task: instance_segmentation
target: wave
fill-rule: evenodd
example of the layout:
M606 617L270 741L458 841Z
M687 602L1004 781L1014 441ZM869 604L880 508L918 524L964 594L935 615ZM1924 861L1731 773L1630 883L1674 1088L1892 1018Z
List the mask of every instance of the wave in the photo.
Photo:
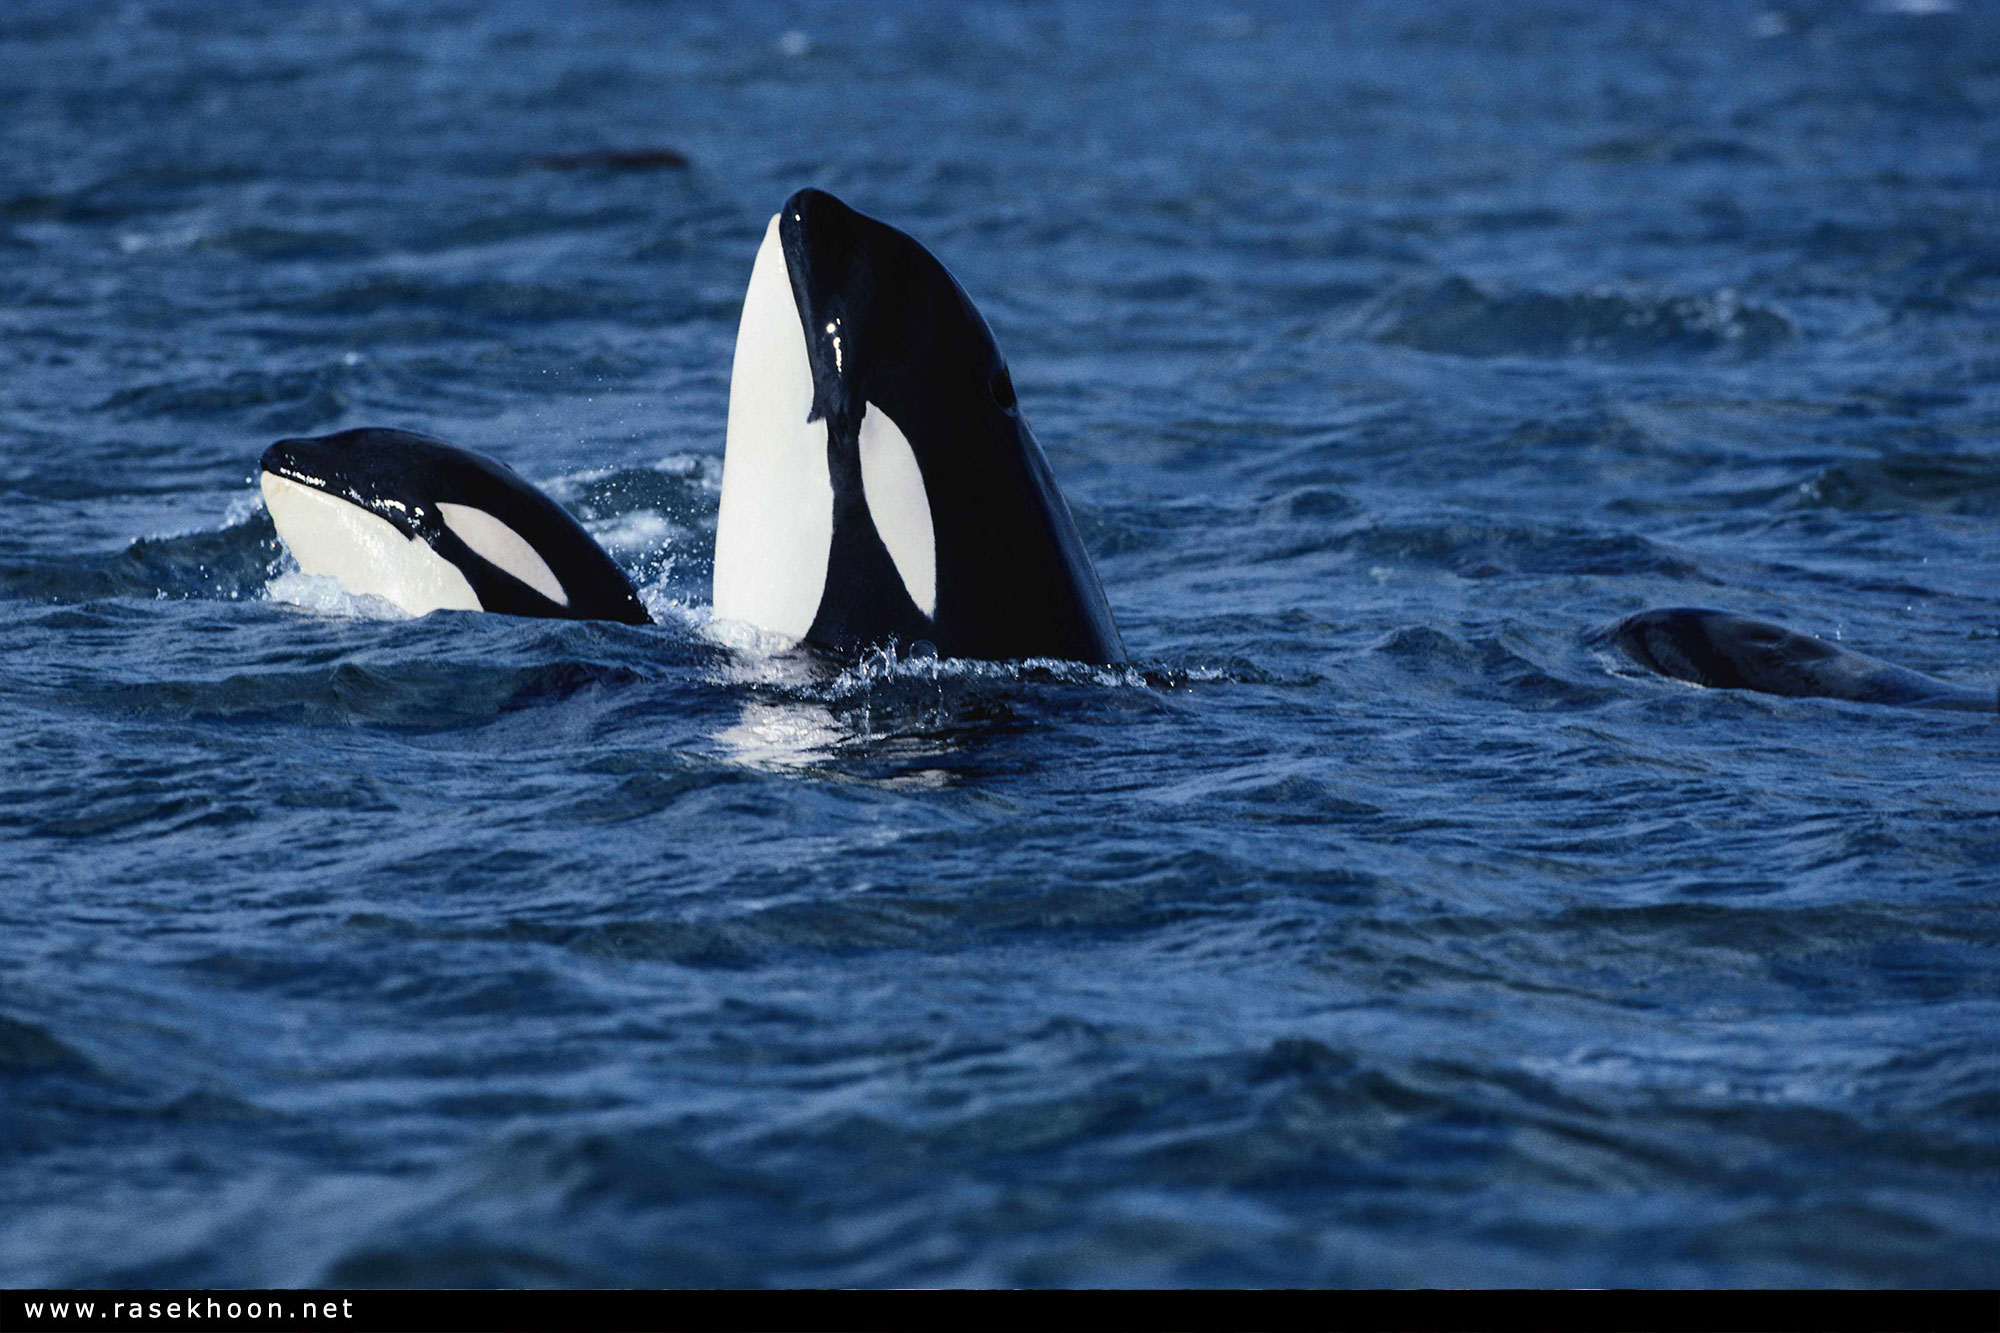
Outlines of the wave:
M1642 536L1571 526L1512 524L1473 514L1442 514L1380 519L1348 525L1315 544L1373 561L1436 567L1473 579L1525 574L1657 575L1680 580L1709 581L1696 561Z
M1793 496L1797 507L1863 511L1906 511L1984 517L2000 516L2000 458L1973 454L1913 454L1831 465L1798 484Z
M1380 663L1392 669L1407 684L1414 682L1421 688L1453 694L1487 695L1506 699L1525 707L1585 708L1617 698L1619 693L1601 682L1579 683L1566 678L1524 652L1525 645L1509 642L1506 635L1477 635L1465 639L1429 626L1402 626L1387 633L1370 649L1368 666Z
M1747 303L1731 289L1693 296L1639 296L1606 291L1565 294L1526 290L1492 292L1460 276L1402 287L1384 294L1358 316L1358 332L1373 341L1429 352L1468 357L1547 357L1588 356L1622 359L1694 354L1750 359L1773 352L1793 339L1796 330L1781 314Z
M248 600L262 596L285 556L269 518L259 507L252 513L224 520L222 527L180 534L140 537L115 555L63 560L34 560L0 565L0 595L41 602L76 603L111 598Z
M40 1073L47 1072L86 1072L92 1069L90 1062L81 1054L40 1027L0 1016L0 1074Z
M349 378L334 366L294 371L239 371L217 380L201 379L137 386L116 392L99 404L99 409L127 419L222 420L239 429L246 426L260 433L299 434L336 424L353 402Z

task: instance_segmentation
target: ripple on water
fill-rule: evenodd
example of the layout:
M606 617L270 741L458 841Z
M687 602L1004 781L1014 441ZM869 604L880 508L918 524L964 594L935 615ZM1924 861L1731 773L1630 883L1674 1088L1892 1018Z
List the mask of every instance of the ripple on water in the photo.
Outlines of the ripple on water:
M1557 294L1535 291L1490 291L1455 275L1439 282L1403 287L1383 295L1358 318L1361 333L1377 341L1427 352L1469 357L1572 357L1639 358L1678 354L1704 354L1746 359L1772 354L1795 336L1791 323L1780 314L1745 301L1728 288L1706 295L1649 297L1610 292Z

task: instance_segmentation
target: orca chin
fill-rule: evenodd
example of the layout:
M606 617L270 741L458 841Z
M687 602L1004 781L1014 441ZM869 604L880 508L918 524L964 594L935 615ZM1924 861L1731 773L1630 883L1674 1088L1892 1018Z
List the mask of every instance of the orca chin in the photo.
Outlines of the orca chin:
M816 189L794 194L768 225L747 289L734 357L714 566L713 615L842 653L889 644L929 644L941 655L985 659L1048 657L1103 663L1124 661L1124 646L1095 571L1047 462L1020 413L1005 360L974 304L944 266L916 240Z
M478 453L406 431L363 427L321 437L279 440L261 456L259 484L278 534L305 574L332 577L350 593L377 596L416 616L440 609L482 610L513 615L652 623L629 579L568 512L504 465Z
M2000 692L1957 684L1881 661L1773 623L1721 611L1693 608L1672 608L1644 611L1620 621L1608 631L1609 640L1634 662L1662 675L1711 688L1739 689L1792 697L1827 697L1858 702L1989 712L2000 708Z

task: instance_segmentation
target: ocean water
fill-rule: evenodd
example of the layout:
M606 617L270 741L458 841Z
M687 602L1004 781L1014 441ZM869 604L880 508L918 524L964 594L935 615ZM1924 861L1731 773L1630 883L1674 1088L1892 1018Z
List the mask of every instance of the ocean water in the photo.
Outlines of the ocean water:
M1952 680L2000 684L2000 7L1962 3L1103 5L224 4L13 0L0 33L0 1283L185 1285L1996 1284L2000 1267L2000 728L1977 717L1701 690L1644 675L1605 647L1604 626L1646 606L1705 604L1772 618ZM734 320L764 219L807 183L910 230L950 264L992 322L1126 634L1132 665L825 662L733 644L706 612ZM367 423L423 430L497 455L571 504L644 587L657 627L386 614L290 570L249 478L270 439Z

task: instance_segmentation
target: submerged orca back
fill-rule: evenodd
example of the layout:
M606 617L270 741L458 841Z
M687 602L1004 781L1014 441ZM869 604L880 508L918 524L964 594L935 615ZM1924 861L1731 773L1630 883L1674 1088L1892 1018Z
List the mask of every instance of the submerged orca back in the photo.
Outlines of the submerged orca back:
M1699 608L1669 608L1640 612L1612 626L1608 637L1632 661L1662 675L1711 688L1739 689L1792 697L1826 697L1863 702L1995 712L2000 699L1994 690L1964 686L1884 662L1773 623L1726 612Z

